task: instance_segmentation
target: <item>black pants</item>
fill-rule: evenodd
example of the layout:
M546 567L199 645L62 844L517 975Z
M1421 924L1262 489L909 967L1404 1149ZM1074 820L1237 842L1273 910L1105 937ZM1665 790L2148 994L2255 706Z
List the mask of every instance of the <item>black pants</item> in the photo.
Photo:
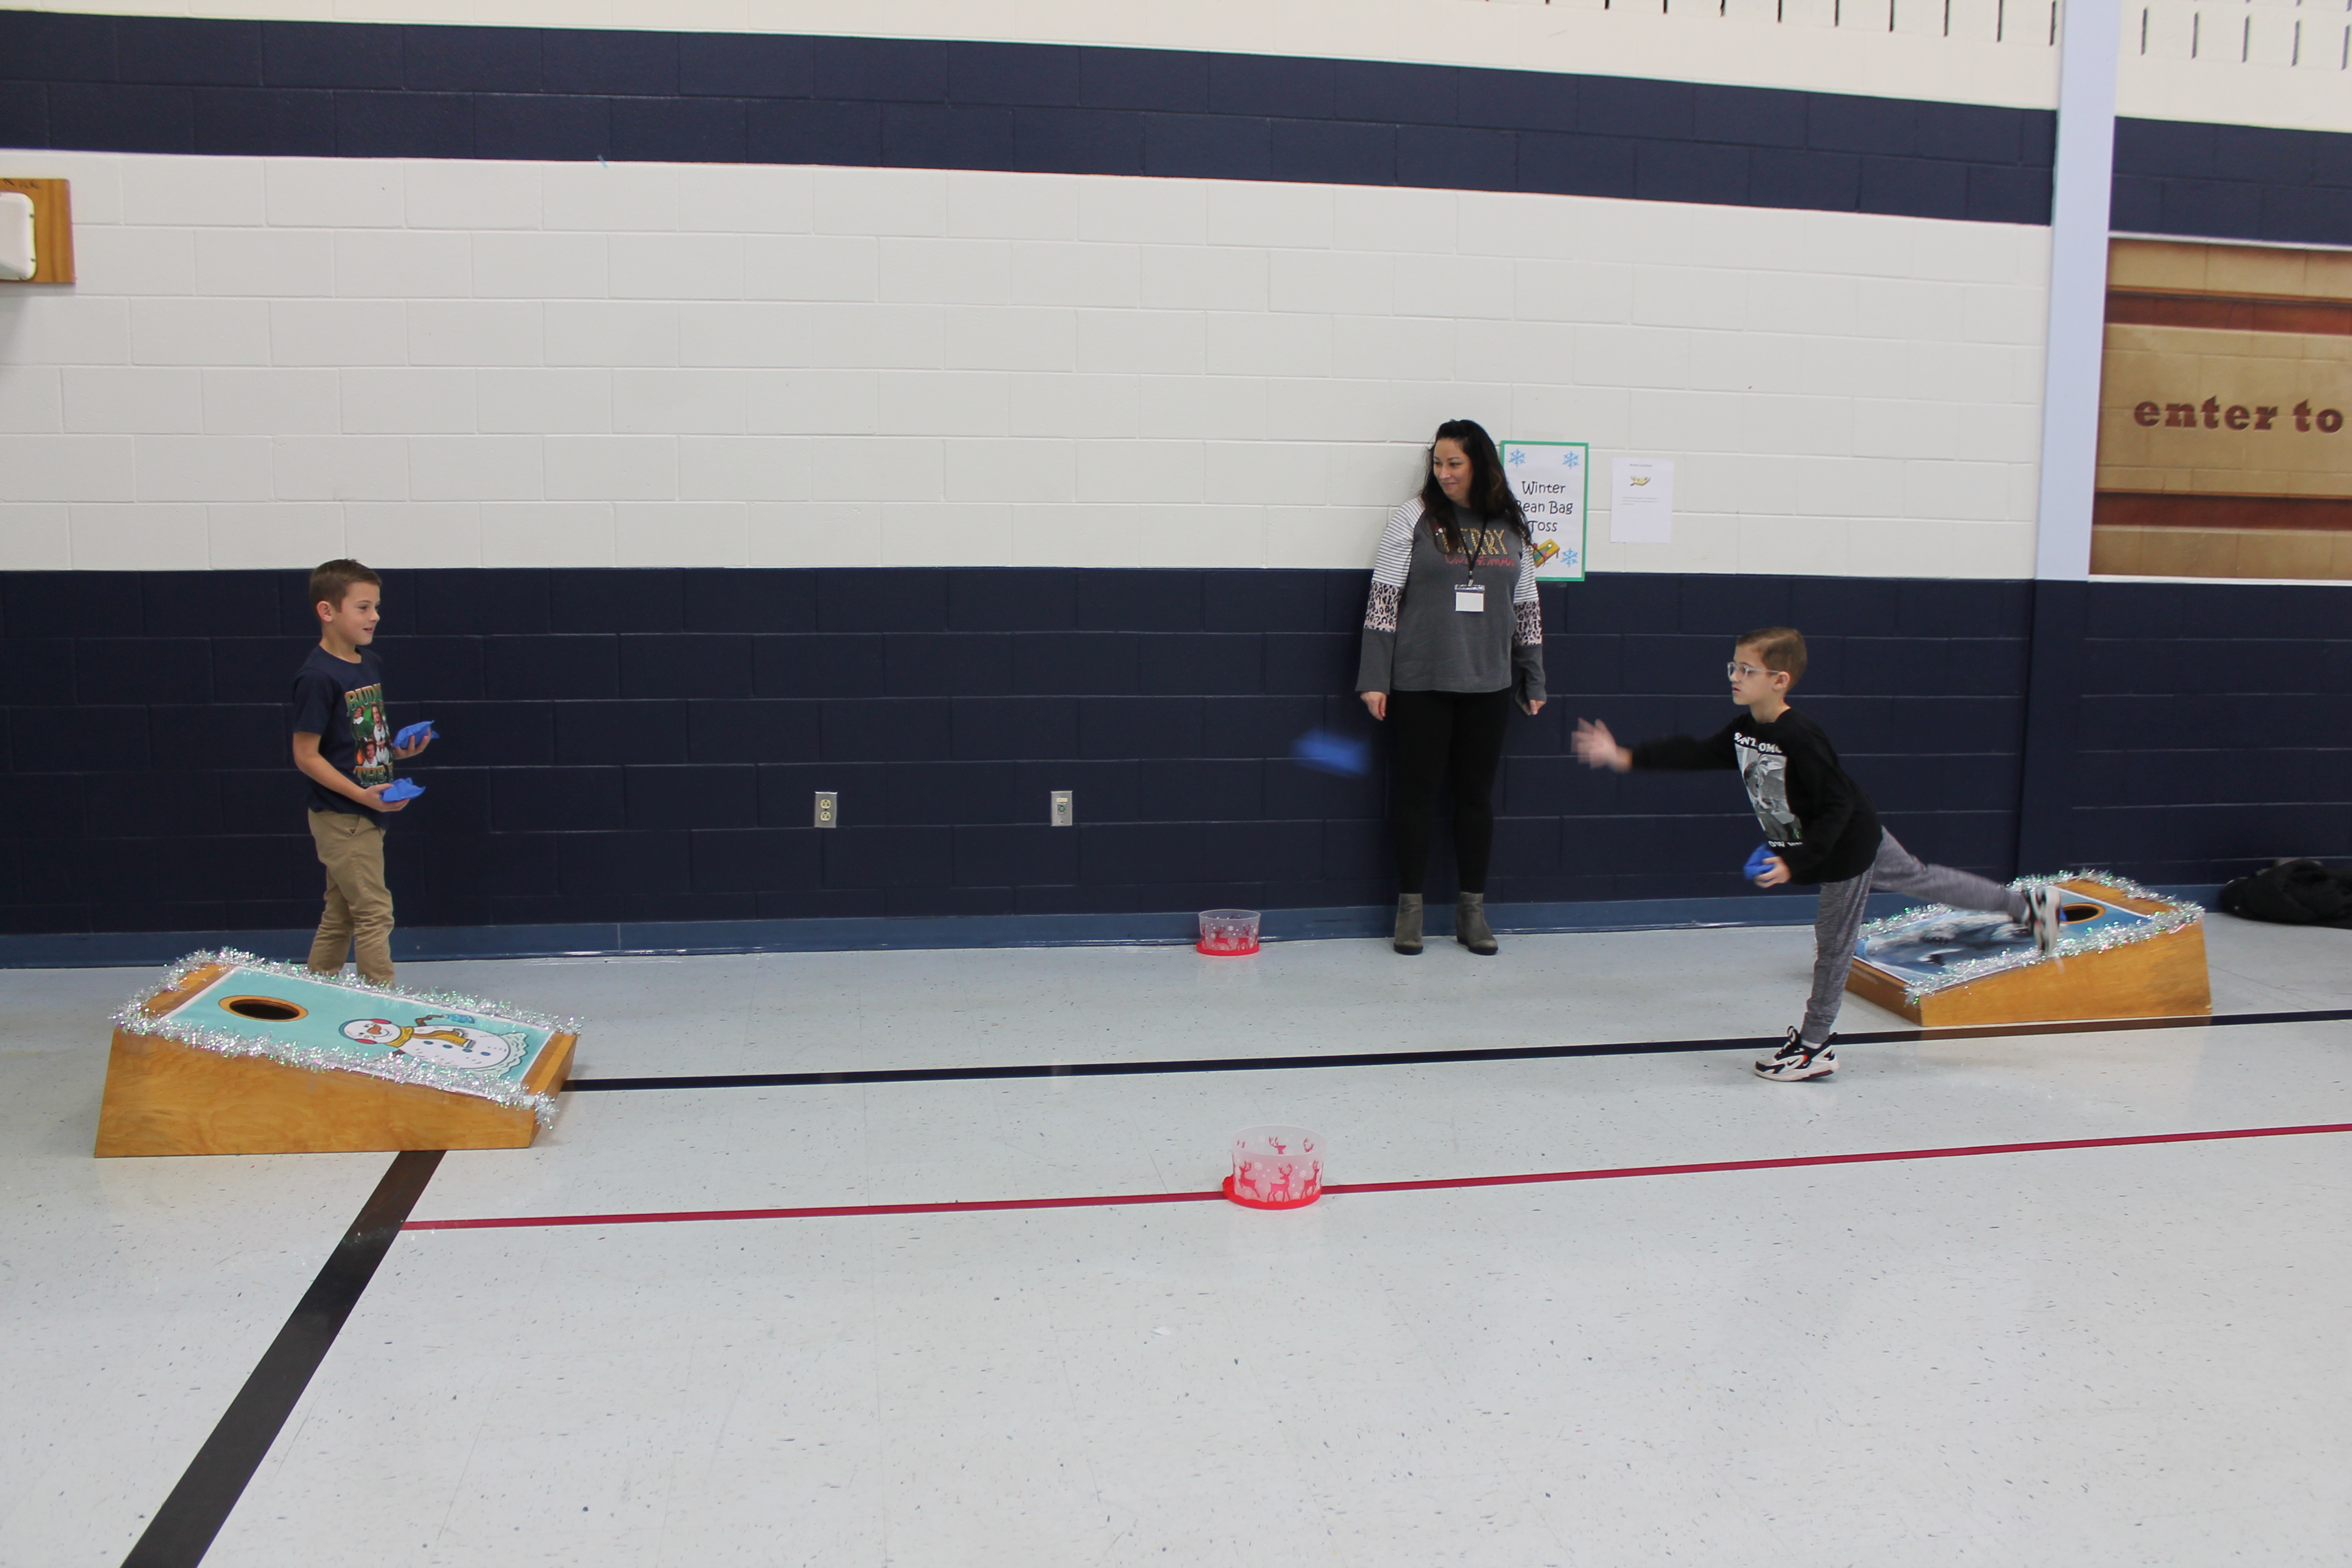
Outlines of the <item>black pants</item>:
M1392 781L1392 834L1400 893L1422 893L1440 786L1450 785L1454 802L1454 837L1461 891L1484 893L1490 859L1494 820L1492 793L1513 696L1508 688L1490 693L1393 690L1388 697L1388 718L1394 729L1395 758Z

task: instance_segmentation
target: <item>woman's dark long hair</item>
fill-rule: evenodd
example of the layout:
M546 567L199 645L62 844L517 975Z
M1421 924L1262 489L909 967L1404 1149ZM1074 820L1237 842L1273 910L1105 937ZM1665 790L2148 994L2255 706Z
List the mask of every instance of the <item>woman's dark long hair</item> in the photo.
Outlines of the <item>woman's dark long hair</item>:
M1454 440L1470 460L1472 475L1465 505L1486 522L1500 521L1517 531L1523 544L1529 541L1528 530L1522 509L1506 478L1496 445L1482 426L1469 419L1454 419L1440 425L1431 444L1430 458L1433 464L1434 446L1438 440ZM1425 468L1421 501L1434 533L1443 539L1449 556L1467 553L1455 518L1454 505L1441 486L1432 466Z

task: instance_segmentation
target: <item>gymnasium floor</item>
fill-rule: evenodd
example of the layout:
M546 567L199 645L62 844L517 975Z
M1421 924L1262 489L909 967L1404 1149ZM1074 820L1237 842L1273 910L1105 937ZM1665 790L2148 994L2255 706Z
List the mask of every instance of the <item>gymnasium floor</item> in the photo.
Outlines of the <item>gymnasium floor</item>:
M1328 1135L1332 1182L1366 1184L1608 1171L1597 1180L1330 1194L1313 1209L1273 1215L1210 1202L412 1230L400 1234L204 1561L214 1565L1224 1564L2342 1563L2352 1518L2352 1131L2133 1143L2148 1135L2352 1123L2352 1022L2338 1019L1850 1046L1835 1079L1792 1086L1751 1078L1752 1046L1492 1061L575 1092L534 1150L446 1155L415 1204L412 1222L1201 1193L1217 1184L1233 1129L1294 1120ZM1445 945L1408 963L1370 941L1281 944L1247 962L1133 947L416 964L402 977L583 1017L582 1078L805 1073L1699 1041L1777 1035L1803 993L1810 931L1761 928L1509 939L1495 962ZM92 1161L108 1012L146 977L131 971L10 972L0 1022L0 1563L38 1568L121 1563L385 1174L389 1155ZM2217 1015L2352 1008L2352 936L2209 921ZM1797 1165L1745 1163L1894 1151L1914 1158ZM1955 1155L1971 1146L2088 1140L2077 1148ZM1899 1026L1852 1002L1847 1031Z

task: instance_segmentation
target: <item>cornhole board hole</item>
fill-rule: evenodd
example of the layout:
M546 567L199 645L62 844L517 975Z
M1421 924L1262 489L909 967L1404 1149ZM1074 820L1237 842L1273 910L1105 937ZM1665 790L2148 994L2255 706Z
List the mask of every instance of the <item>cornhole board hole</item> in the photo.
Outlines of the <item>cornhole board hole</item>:
M1865 925L1847 983L1848 991L1927 1027L2207 1014L2211 1005L2200 909L2114 878L2085 874L2058 879L2064 918L2058 952L2045 957L2001 915L1930 906Z
M117 1016L95 1149L96 1156L516 1148L530 1146L566 1080L577 1037L572 1025L490 1003L381 988L231 952L193 955Z

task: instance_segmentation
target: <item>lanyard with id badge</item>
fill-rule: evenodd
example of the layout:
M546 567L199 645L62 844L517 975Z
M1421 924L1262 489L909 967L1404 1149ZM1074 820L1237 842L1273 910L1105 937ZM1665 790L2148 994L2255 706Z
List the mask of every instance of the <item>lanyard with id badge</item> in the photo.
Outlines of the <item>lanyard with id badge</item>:
M1455 613L1483 614L1486 607L1486 588L1475 581L1475 575L1480 558L1480 548L1484 541L1477 533L1470 535L1465 567L1465 581L1454 587L1454 594Z

